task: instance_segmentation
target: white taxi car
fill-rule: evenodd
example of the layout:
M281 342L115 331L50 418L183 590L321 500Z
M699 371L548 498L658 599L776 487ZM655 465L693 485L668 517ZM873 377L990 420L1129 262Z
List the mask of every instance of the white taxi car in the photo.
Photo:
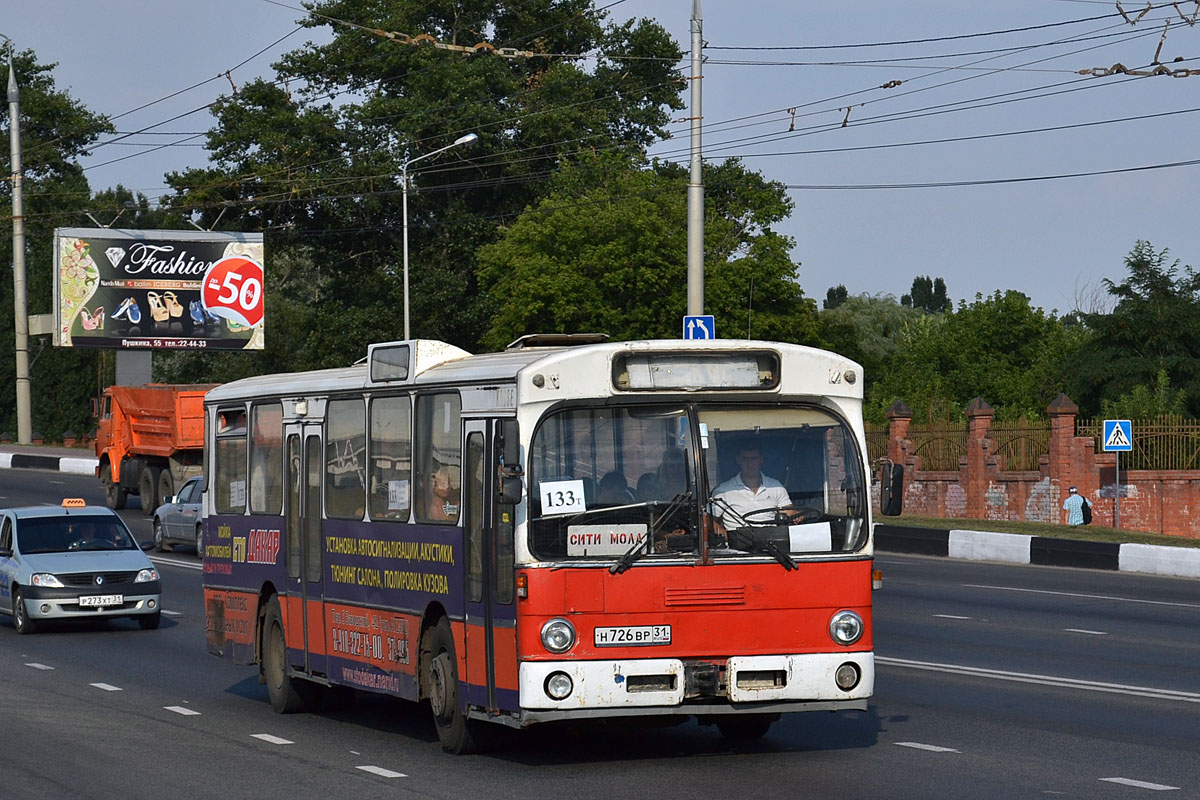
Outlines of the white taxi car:
M43 621L127 617L136 619L144 630L159 627L161 616L161 584L159 574L118 515L104 506L86 506L82 500L67 499L61 507L46 506L0 509L0 612L11 615L18 634L33 633Z

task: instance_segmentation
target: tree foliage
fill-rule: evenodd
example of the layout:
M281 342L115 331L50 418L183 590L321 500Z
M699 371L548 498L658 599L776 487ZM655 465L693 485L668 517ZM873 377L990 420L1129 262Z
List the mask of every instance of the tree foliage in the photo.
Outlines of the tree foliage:
M498 238L498 228L546 195L554 172L581 151L644 147L664 135L669 110L680 107L681 81L672 69L681 52L663 28L648 20L613 22L590 0L536 0L516 4L492 0L327 0L313 4L308 26L332 25L333 41L288 52L276 66L287 81L252 83L214 106L216 124L209 137L212 166L169 176L176 208L192 212L210 224L223 212L222 226L266 231L269 258L301 248L312 269L293 271L288 279L303 285L277 285L274 290L284 303L317 298L323 307L304 319L332 329L300 329L283 367L318 362L338 364L362 355L367 342L403 335L403 216L400 177L405 163L411 162L408 219L412 333L475 349L490 320L476 281L475 251ZM378 35L377 30L429 36L438 42L471 46L486 38L491 45L533 51L533 57L505 58L484 48L470 55ZM469 132L478 134L478 144L417 161Z
M1112 400L1131 393L1138 387L1156 386L1158 372L1165 372L1171 384L1185 392L1187 411L1193 415L1200 415L1200 303L1200 278L1190 266L1181 266L1179 260L1168 262L1168 249L1156 250L1149 242L1139 240L1125 259L1128 277L1119 284L1107 278L1104 283L1110 295L1116 298L1116 305L1110 314L1084 314L1083 319L1092 334L1070 373L1070 390L1080 408L1095 413L1105 398Z
M28 315L52 312L53 270L53 232L56 227L92 225L82 213L90 208L90 188L77 159L114 127L56 86L52 75L54 64L40 64L31 50L14 54L13 64L19 91L26 276L26 304ZM93 427L87 398L111 379L111 358L94 351L50 347L48 337L29 337L32 429L52 438L67 430L82 433ZM8 278L0 282L0 317L9 323L0 327L0 365L0 429L16 434L15 337L11 311L14 307L13 282ZM12 264L13 237L0 235L0 263ZM0 181L0 205L12 209L12 182ZM0 123L4 143L9 141L9 115L5 112ZM0 74L7 86L8 65L0 66ZM5 216L5 225L11 225L11 216Z
M910 293L902 295L900 303L905 306L931 313L941 313L951 309L952 304L947 295L947 290L943 278L939 277L935 279L928 276L916 276L913 281Z
M486 347L500 347L525 332L602 331L617 339L678 336L687 305L687 173L680 167L665 164L645 165L614 153L565 167L554 181L550 194L506 229L498 242L480 249L480 281L491 303L491 324L483 341ZM706 311L716 315L726 335L816 343L815 309L796 281L796 267L788 253L793 242L770 228L789 213L791 204L782 187L748 171L736 160L706 167L705 272Z
M848 297L848 290L842 283L835 287L830 287L827 291L826 297L823 303L823 309L828 310L836 309L846 301Z

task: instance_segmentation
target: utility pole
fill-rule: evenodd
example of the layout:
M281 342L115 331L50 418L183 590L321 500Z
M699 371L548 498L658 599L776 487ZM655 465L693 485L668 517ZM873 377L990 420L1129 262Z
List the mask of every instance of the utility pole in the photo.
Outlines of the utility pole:
M702 113L701 105L702 55L702 21L700 0L693 0L691 23L691 140L690 175L688 188L687 315L702 315L704 310L704 189L702 177L701 136Z
M19 94L13 63L13 42L5 36L9 46L7 95L10 117L10 146L12 170L13 260L15 345L16 367L17 442L28 445L32 439L32 429L28 349L28 321L26 299L26 280L25 245L22 188L23 176L19 127Z

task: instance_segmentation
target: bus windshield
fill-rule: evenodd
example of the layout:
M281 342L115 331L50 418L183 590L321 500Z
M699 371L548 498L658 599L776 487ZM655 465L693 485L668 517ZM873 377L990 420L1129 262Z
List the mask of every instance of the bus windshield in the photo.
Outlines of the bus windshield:
M713 403L682 406L631 405L565 409L547 417L536 430L530 451L529 545L534 556L543 560L676 557L699 553L701 528L707 530L709 555L715 559L767 554L787 560L788 556L859 551L867 542L867 491L859 446L849 426L828 411L814 406L759 407Z

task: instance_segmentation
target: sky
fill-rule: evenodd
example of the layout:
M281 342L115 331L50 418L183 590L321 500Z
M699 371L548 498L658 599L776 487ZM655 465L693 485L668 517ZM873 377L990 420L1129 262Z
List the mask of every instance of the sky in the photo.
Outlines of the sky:
M805 293L821 302L831 286L844 285L851 294L906 294L916 276L942 277L954 302L1014 288L1047 311L1099 310L1112 304L1101 282L1126 278L1125 258L1140 238L1185 264L1200 262L1200 225L1194 220L1200 164L1194 142L1200 115L1200 25L1193 25L1198 0L1142 5L1091 0L1015 0L989 4L951 0L912 0L902 3L833 3L808 0L703 0L702 149L709 162L733 157L787 187L795 211L776 228L796 241L792 252ZM0 32L44 62L56 62L55 84L126 132L156 126L148 133L100 147L83 164L94 192L120 184L154 199L165 192L164 173L207 163L202 137L186 138L212 126L208 113L191 113L256 76L274 77L270 64L284 52L329 38L328 29L298 30L299 0L0 0ZM615 22L641 16L656 19L682 46L681 73L690 74L692 0L597 0ZM655 146L650 154L688 164L690 109L675 113L671 140ZM1168 69L1197 75L1080 74L1080 70L1151 69L1155 58Z

